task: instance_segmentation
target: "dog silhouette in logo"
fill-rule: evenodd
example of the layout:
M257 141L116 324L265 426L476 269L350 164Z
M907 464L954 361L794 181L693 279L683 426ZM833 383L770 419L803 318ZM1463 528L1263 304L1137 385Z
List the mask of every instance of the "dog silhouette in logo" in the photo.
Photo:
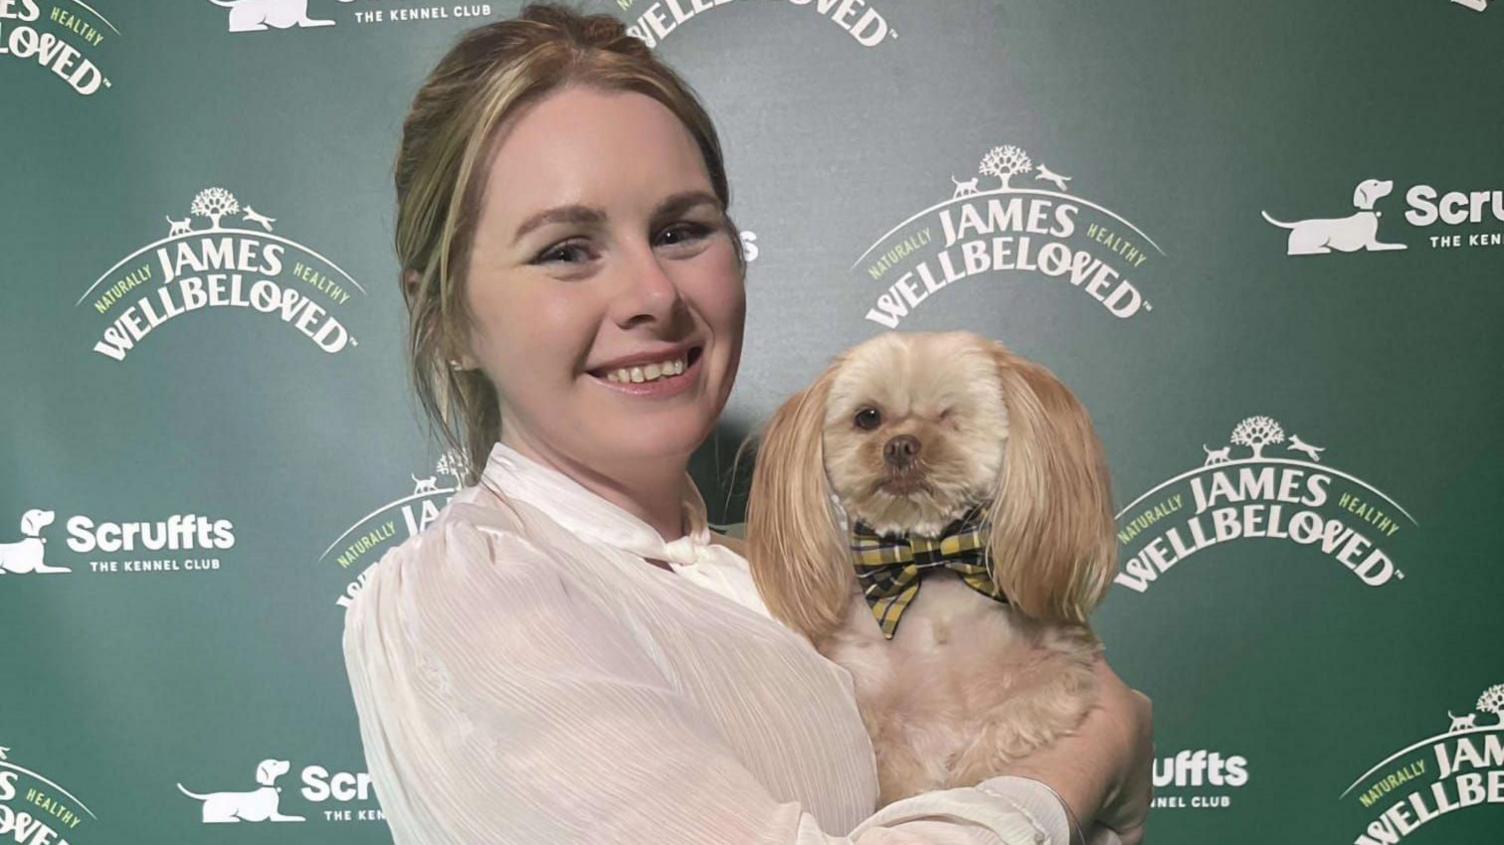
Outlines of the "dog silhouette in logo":
M0 544L0 573L24 574L29 573L71 573L71 568L50 566L44 563L46 539L40 536L40 531L55 520L55 512L50 510L32 509L25 512L19 522L24 539L11 543Z
M1203 467L1226 463L1230 462L1230 445L1217 450L1211 450L1203 443L1203 449L1206 454L1206 459L1204 460Z
M956 187L953 193L952 200L979 194L978 184L979 176L966 181L959 181L951 174L951 180Z
M164 217L170 225L169 237L191 234L191 217L180 220L174 220L164 214Z
M1287 254L1293 256L1340 252L1404 250L1406 245L1380 242L1377 238L1380 213L1374 209L1375 202L1392 192L1394 182L1369 179L1357 184L1352 201L1357 211L1348 217L1338 218L1316 218L1290 223L1275 219L1265 211L1260 212L1268 222L1278 227L1290 230L1287 243Z
M1303 452L1312 462L1319 462L1320 458L1319 453L1325 450L1326 447L1315 446L1300 439L1299 436L1292 433L1290 437L1290 441L1286 449Z
M294 821L304 821L306 817L281 814L279 808L281 787L275 786L275 780L290 770L290 762L283 760L265 759L256 767L256 780L260 787L254 790L243 792L224 791L205 794L194 793L178 783L179 790L189 797L202 801L202 822L207 823L227 823L271 821L289 822Z
M1452 0L1452 2L1462 5L1472 10L1481 12L1486 11L1488 0Z
M228 32L264 31L270 28L283 29L294 27L312 27L333 26L337 23L332 20L314 20L307 16L307 0L210 0L213 4L229 9Z
M1475 728L1477 713L1470 713L1464 716L1455 716L1448 708L1447 712L1451 722L1448 733Z
M1035 168L1036 172L1035 179L1053 182L1060 192L1064 193L1068 192L1066 182L1070 181L1072 177L1065 177L1048 169L1042 162Z
M256 212L248 204L244 209L242 216L245 220L261 225L267 232L271 232L273 228L271 224L275 222L275 218L270 218Z
M436 476L431 476L423 479L419 479L410 473L410 477L415 481L414 495L426 493L437 493Z

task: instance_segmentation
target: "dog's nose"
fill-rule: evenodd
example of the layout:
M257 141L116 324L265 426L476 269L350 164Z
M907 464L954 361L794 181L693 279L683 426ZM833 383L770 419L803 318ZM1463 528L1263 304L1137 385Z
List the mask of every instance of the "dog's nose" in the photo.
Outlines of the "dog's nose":
M913 463L917 457L921 447L920 441L912 435L898 435L889 440L884 446L884 458L886 463L897 468L903 468Z

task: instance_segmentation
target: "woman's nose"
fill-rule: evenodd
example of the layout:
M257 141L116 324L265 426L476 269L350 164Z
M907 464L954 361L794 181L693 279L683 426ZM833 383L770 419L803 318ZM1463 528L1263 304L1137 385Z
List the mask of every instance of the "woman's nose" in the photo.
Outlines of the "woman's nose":
M667 271L662 260L647 243L629 251L622 266L618 293L613 304L613 310L618 323L626 327L647 317L667 322L680 301L680 289Z

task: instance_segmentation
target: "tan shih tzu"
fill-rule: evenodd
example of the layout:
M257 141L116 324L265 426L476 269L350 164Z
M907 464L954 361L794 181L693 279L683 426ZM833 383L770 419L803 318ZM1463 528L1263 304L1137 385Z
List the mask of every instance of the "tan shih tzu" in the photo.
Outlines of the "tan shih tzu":
M1103 450L1085 408L1052 372L970 332L916 333L889 332L847 350L812 384L782 405L763 431L748 505L747 546L753 577L772 614L810 639L824 656L850 670L861 713L874 743L883 804L928 790L974 785L1080 725L1096 696L1092 663L1102 646L1086 624L1110 583L1116 552L1109 477Z

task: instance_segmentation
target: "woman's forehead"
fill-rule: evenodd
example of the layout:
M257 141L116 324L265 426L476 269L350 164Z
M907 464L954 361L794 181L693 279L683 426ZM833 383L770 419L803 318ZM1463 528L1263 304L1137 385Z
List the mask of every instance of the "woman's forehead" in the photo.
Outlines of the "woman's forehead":
M508 125L493 147L486 194L505 206L495 210L519 218L556 205L573 204L604 207L625 200L655 203L662 197L692 189L709 189L709 178L698 146L688 128L664 104L637 92L603 90L573 85L534 103Z

